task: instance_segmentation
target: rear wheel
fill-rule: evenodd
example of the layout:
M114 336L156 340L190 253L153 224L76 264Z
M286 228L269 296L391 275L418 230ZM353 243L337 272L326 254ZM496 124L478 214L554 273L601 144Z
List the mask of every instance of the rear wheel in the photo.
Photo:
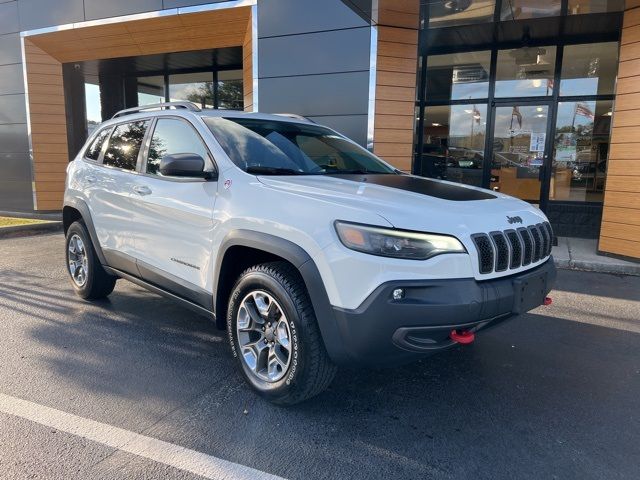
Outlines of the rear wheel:
M244 378L258 393L275 403L283 405L295 404L317 395L328 387L337 370L328 358L305 285L297 270L287 262L272 262L251 267L241 274L231 294L227 317L227 330L234 355Z
M106 297L113 291L117 278L107 273L103 268L98 258L85 225L82 221L76 221L68 228L66 236L66 253L67 267L74 289L79 296L85 299L97 299Z

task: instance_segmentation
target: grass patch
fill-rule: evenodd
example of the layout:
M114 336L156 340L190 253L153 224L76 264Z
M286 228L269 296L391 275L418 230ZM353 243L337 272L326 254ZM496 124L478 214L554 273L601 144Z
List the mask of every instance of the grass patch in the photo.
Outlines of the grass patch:
M8 217L4 217L0 216L0 228L5 227L34 224L41 223L46 223L42 220L29 219L21 218Z

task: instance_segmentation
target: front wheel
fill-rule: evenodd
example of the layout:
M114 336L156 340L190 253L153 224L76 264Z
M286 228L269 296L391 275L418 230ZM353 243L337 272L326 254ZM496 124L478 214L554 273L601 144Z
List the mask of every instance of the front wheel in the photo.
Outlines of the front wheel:
M68 228L66 236L66 254L67 268L74 289L79 296L85 299L97 299L106 297L113 291L117 278L107 273L103 268L96 253L85 225L80 221L76 221Z
M291 405L313 397L327 388L333 379L336 369L329 359L323 343L311 303L303 281L296 269L286 262L272 262L249 268L241 274L231 294L227 317L227 329L233 353L237 359L243 377L258 393L276 404Z

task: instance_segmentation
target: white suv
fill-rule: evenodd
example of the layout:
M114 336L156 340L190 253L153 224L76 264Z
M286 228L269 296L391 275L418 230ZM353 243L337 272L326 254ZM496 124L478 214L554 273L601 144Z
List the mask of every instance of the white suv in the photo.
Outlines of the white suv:
M338 365L392 365L409 361L451 346L472 341L476 331L545 303L556 274L550 255L553 235L544 213L525 202L488 190L403 174L337 132L295 115L271 115L226 111L202 111L186 102L123 110L98 128L76 159L69 164L63 212L68 269L75 289L82 298L95 299L112 293L117 278L124 278L178 301L214 319L220 328L226 328L232 352L246 381L262 395L279 404L293 404L317 394L330 384Z

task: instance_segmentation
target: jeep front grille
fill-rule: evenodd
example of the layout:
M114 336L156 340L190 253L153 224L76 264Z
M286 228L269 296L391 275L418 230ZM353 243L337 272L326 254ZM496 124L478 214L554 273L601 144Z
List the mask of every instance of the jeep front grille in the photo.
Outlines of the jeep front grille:
M479 270L482 275L494 272L502 272L510 269L514 269L534 263L550 255L553 242L553 233L549 223L545 222L527 227L521 227L516 230L493 231L488 234L484 233L478 233L471 236L477 250L479 265Z

